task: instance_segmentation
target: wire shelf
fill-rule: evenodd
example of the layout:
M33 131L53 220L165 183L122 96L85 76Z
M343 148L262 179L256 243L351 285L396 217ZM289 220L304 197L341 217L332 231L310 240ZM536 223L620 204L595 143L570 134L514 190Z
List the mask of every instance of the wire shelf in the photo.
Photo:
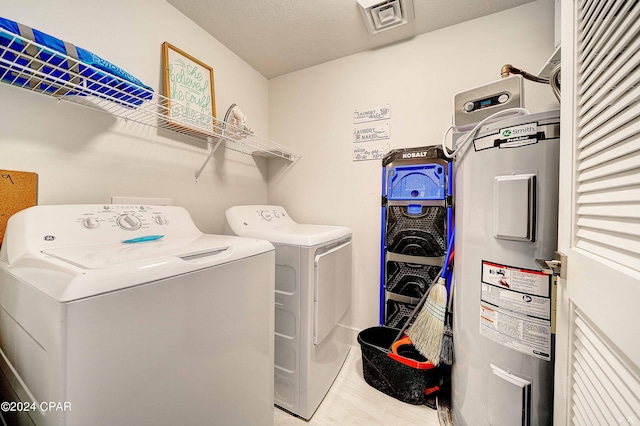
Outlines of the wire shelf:
M0 28L0 80L6 83L110 114L119 118L185 135L214 145L213 152L223 140L227 149L264 157L278 157L294 162L302 156L288 148L256 135L249 128L234 125L192 108L183 103L160 95L147 88L133 83L30 40Z

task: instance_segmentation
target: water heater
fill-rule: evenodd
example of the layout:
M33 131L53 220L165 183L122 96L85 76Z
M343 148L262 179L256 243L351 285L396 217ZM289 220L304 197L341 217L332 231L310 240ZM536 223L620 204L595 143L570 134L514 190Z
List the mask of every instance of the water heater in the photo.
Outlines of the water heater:
M536 259L552 259L557 245L558 169L559 143L559 110L509 118L481 127L466 151L457 157L455 181L455 224L456 228L455 257L454 330L455 362L452 369L452 418L455 426L472 425L552 425L553 411L554 332L553 308L555 279L539 269Z

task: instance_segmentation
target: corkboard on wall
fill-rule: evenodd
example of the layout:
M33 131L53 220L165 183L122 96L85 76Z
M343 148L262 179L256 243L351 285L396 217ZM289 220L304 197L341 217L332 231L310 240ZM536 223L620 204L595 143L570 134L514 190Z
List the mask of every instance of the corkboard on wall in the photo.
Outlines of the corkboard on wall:
M0 170L0 244L2 244L8 219L15 213L19 211L37 204L37 173L6 170Z

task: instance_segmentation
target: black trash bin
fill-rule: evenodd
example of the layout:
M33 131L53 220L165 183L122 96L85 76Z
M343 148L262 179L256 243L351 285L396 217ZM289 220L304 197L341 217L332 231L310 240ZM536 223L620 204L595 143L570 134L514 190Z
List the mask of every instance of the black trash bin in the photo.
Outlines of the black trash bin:
M416 405L426 404L434 408L432 404L433 397L439 388L442 378L441 369L435 366L425 358L411 345L403 345L399 347L396 355L389 350L400 330L388 327L379 326L366 329L358 333L358 341L361 347L364 379L367 383L378 390L401 401Z

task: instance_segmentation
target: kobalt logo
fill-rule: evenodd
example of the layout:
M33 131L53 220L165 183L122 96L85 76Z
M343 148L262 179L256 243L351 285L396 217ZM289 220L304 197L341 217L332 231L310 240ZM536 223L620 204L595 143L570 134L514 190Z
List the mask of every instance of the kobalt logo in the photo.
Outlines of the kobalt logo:
M427 156L427 152L418 152L416 153L403 153L402 156L403 159L414 158L418 158L425 157Z

